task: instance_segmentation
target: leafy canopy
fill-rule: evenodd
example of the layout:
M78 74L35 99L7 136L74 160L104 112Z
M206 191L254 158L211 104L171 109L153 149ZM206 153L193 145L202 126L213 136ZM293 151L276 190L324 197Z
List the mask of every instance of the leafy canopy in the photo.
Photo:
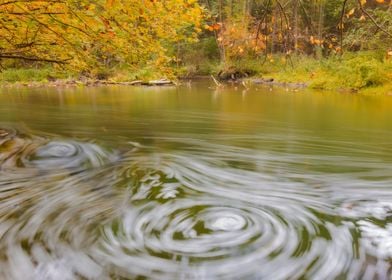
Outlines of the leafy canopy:
M65 65L74 69L83 70L94 68L105 67L121 64L138 67L147 63L153 63L160 68L171 61L164 46L168 44L183 41L195 40L199 31L204 11L195 0L95 0L0 0L0 59L14 59L26 61L37 61L52 62Z

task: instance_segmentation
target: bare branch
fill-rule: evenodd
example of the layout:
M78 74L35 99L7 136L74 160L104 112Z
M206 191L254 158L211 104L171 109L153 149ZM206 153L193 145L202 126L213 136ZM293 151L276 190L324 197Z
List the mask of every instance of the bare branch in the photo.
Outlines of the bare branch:
M344 28L343 26L344 22L343 21L346 8L346 7L348 0L344 0L341 12L340 23L339 22L340 36L340 48L342 53L343 51L343 32Z
M366 15L373 23L377 28L386 34L390 37L392 38L392 34L385 29L377 23L375 19L366 11L361 1L362 0L357 0L361 11L362 11L362 13Z

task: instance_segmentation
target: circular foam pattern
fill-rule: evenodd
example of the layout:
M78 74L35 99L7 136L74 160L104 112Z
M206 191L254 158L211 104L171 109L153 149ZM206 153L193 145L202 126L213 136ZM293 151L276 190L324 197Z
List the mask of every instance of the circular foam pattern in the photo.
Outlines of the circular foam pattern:
M99 167L110 161L114 160L116 156L106 151L98 145L91 143L87 143L75 141L51 141L37 148L34 152L23 159L23 163L25 167L33 167L41 169L77 168Z
M103 263L124 277L142 276L154 279L176 279L180 278L203 279L245 279L254 277L270 279L283 279L295 276L307 275L309 267L318 266L311 274L322 277L343 269L352 258L351 243L346 242L350 232L340 232L336 228L324 229L336 233L337 240L328 241L317 236L321 230L318 219L306 208L283 211L276 209L218 198L201 196L194 199L175 199L164 203L148 202L130 207L121 218L104 228L100 246L96 248L93 254ZM335 257L340 254L340 264L328 269L329 257ZM279 269L283 264L286 269Z

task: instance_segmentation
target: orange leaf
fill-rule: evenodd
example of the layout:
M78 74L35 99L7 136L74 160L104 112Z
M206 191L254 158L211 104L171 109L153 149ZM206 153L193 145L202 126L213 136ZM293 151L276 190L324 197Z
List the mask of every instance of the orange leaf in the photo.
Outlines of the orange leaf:
M215 23L217 24L214 24L211 26L213 30L218 30L222 27L221 26L219 23Z
M107 0L106 2L106 6L110 8L111 7L113 6L115 0Z

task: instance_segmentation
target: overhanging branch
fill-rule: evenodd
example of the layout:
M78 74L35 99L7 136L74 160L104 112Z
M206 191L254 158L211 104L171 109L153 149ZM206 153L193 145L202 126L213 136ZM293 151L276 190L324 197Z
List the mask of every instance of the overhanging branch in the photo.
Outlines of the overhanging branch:
M35 57L20 55L16 55L0 54L0 59L12 59L29 61L44 62L59 64L65 64L70 60L73 58L64 59L64 60L51 59L47 58Z

